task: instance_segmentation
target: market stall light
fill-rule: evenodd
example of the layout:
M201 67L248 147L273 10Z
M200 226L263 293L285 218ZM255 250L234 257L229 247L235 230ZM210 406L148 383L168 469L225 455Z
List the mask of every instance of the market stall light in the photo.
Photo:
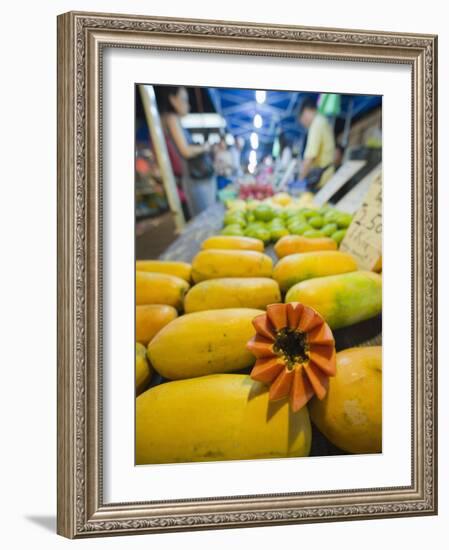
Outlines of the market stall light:
M197 129L204 128L217 129L226 127L226 122L224 118L220 115L215 113L190 113L182 118L182 126L187 129Z
M255 128L261 128L263 124L263 120L261 115L258 113L254 116L253 123Z
M252 149L256 150L257 148L258 150L259 143L259 139L257 133L253 132L252 131L250 138L250 142Z
M210 133L207 140L210 145L212 145L216 144L220 142L221 138L220 134L216 133Z
M234 146L236 141L233 135L228 133L225 137L225 141L228 146Z
M253 164L257 163L257 154L255 150L251 150L249 154L249 163L252 164Z
M203 134L197 133L193 133L192 135L192 139L195 144L204 144L205 140L205 138Z
M252 174L255 172L257 164L250 164L252 163L248 164L248 172Z
M261 104L265 102L266 98L266 92L262 90L257 90L255 93L257 103Z

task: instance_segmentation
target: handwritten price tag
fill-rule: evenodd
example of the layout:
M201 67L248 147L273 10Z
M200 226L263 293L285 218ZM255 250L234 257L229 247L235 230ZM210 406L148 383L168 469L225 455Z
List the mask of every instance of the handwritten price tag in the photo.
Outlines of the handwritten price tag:
M359 269L370 270L378 269L380 265L382 254L382 181L381 172L378 172L375 176L371 185L360 208L355 214L353 219L340 246L340 250L350 253L355 257L358 264Z

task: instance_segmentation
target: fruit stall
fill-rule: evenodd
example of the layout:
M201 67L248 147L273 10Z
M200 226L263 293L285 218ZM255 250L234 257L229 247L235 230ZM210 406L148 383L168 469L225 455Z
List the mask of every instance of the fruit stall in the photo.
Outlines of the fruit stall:
M332 455L382 452L382 358L381 338L382 288L381 261L376 261L370 269L364 268L348 246L344 247L345 238L359 215L346 213L329 204L318 207L306 193L297 198L282 192L262 199L238 198L219 203L197 216L157 260L140 260L136 266L136 464Z
M179 181L174 180L152 86L140 86L144 145L136 148L136 210L135 413L135 456L137 465L188 462L339 455L382 452L382 198L381 99L376 96L341 96L342 111L322 114L332 121L334 137L347 147L337 166L337 157L323 170L336 169L323 186L315 187L300 171L306 133L299 123L297 109L304 93L221 89L189 90L191 103L197 95L196 108L208 103L228 132L227 136L213 135L217 128L193 128L191 136L215 149L216 169L225 166L215 203L208 203L196 216L181 206ZM172 221L164 231L164 216ZM231 157L239 160L231 171ZM228 144L224 137L235 136Z

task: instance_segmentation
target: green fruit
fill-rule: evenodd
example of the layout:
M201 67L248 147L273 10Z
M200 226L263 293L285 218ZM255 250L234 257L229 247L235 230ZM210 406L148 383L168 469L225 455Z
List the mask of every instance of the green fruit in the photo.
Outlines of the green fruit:
M309 229L303 233L303 236L309 238L319 238L324 236L323 232L321 230L313 229Z
M299 210L299 214L300 214L307 220L317 215L317 210L309 208L303 208Z
M276 228L271 231L271 240L276 241L282 237L285 236L289 235L289 231L285 228Z
M232 224L225 226L225 227L221 232L222 235L235 236L243 236L244 232L242 228L239 224Z
M256 228L249 228L249 227L244 230L244 236L248 237L257 238L256 236L257 230Z
M308 223L306 218L303 214L297 213L296 215L290 218L289 219L289 223L292 222Z
M291 233L295 235L302 235L306 232L310 230L311 230L311 228L309 224L302 222L304 223L299 222L301 223L289 224L288 228L290 232Z
M246 228L247 231L257 230L263 228L261 229L265 229L265 225L261 222L253 222L249 224L248 225Z
M269 230L265 228L260 228L260 229L256 231L255 239L256 238L257 238L261 240L265 243L267 243L269 242L271 238L271 234Z
M244 211L236 210L227 210L224 215L224 219L235 218L244 219L245 217L245 213Z
M323 216L333 208L328 205L325 205L318 209L317 213Z
M337 231L338 227L336 223L328 223L321 228L321 230L325 236L329 237L334 233Z
M336 223L336 219L339 214L335 209L331 209L326 212L323 217L325 223Z
M251 211L247 211L246 215L246 219L248 223L251 223L255 221L255 217L253 212Z
M285 226L284 222L280 219L279 218L275 218L270 222L266 225L270 228L284 228Z
M309 224L312 228L319 229L324 226L324 221L322 217L320 216L313 216L315 217L311 217L308 221Z
M245 228L246 224L245 218L243 214L239 212L226 212L224 216L224 225L235 225L237 224Z
M252 227L248 227L245 231L245 236L254 238L262 240L265 243L269 242L271 237L271 232L266 228L262 226L253 226L256 224L252 224Z
M263 204L258 206L254 209L254 215L256 220L266 222L270 221L276 216L276 212L268 205Z
M346 233L346 230L344 229L340 229L332 234L331 237L335 242L339 245L343 239Z
M253 199L249 199L251 200L247 200L246 205L247 205L247 209L252 210L253 210L258 206L261 204L259 200Z
M296 217L291 217L287 222L287 226L294 224L299 225L297 224L302 224L307 223L307 220L302 216L294 216Z
M339 213L336 218L335 221L337 224L339 228L347 228L350 224L352 220L352 216L350 214L344 213Z

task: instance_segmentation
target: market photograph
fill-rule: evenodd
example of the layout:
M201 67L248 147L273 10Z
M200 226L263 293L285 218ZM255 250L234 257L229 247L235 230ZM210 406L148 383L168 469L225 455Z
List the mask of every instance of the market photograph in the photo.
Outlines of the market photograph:
M319 92L152 85L135 85L135 366L135 412L135 464L141 465L382 453L382 96Z

